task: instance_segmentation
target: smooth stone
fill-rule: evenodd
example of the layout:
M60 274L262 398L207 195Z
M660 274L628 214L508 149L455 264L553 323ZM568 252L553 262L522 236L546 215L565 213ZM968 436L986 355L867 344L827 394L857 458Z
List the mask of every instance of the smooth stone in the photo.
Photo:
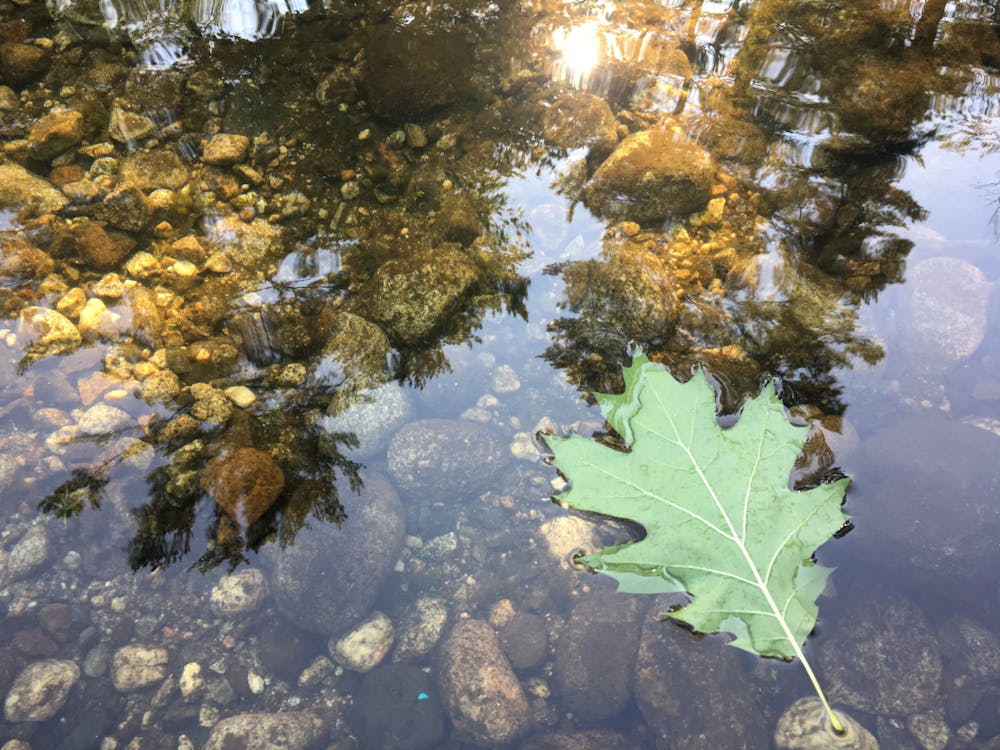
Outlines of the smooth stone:
M112 681L119 692L129 692L142 689L165 679L169 655L166 649L137 644L131 644L118 649L112 659Z
M515 670L531 669L541 664L548 654L548 632L544 619L537 614L518 612L498 628L501 646L510 663ZM633 628L635 636L633 646L637 646L638 632L637 628ZM629 675L625 680L631 680Z
M407 424L395 434L389 444L388 455L389 470L399 487L406 492L430 501L445 499L452 501L466 499L491 487L510 461L509 449L501 433L493 426L469 422L438 419L425 419Z
M53 111L40 118L32 127L29 132L28 137L33 158L43 161L47 161L80 142L85 132L83 115L78 111Z
M321 426L328 433L353 435L358 441L357 447L342 446L339 451L350 458L364 460L384 452L392 435L404 424L412 419L414 411L412 400L397 382L390 382L370 390L361 390L346 396L336 394L331 401L328 415L321 420Z
M530 727L532 718L525 694L502 650L495 630L486 622L469 619L456 624L442 646L439 678L442 700L459 736L478 746L497 747L514 741Z
M64 316L52 309L41 307L29 307L22 310L20 317L21 325L19 336L29 340L29 351L35 358L68 353L77 349L82 344L82 337L76 326Z
M765 748L769 742L767 722L752 698L749 676L742 669L740 652L717 637L702 637L669 622L661 621L660 614L678 602L676 597L659 596L652 602L643 619L641 641L636 661L634 691L639 708L654 737L657 750L674 750L681 748Z
M379 474L369 473L362 477L363 485L356 495L345 479L340 479L333 488L346 514L346 519L341 525L313 522L299 530L293 541L281 550L276 571L272 579L272 588L279 610L298 627L327 636L339 635L363 620L370 611L402 550L405 524L400 500L390 483Z
M233 386L225 389L224 393L238 408L248 408L256 402L257 398L255 394L250 389L245 386Z
M830 628L819 648L818 669L823 676L829 699L869 713L896 716L908 716L923 712L941 704L940 686L942 663L940 646L924 615L914 604L898 596L881 591L852 591L844 599L844 608L834 628Z
M44 524L38 523L30 528L17 542L10 551L0 569L0 585L5 586L10 583L25 577L46 563L50 555L50 547L49 536Z
M267 595L267 582L262 572L255 568L242 568L234 573L223 577L211 590L209 599L212 611L221 616L229 616L249 613L259 609Z
M597 722L606 720L620 713L630 703L632 696L632 680L639 643L641 607L637 598L614 593L590 595L574 607L562 631L556 648L554 677L560 696L568 708L583 721ZM595 683L600 683L602 689L594 690Z
M127 413L117 408L104 403L98 403L91 407L80 417L77 427L81 436L95 436L108 435L119 431L131 425L134 421Z
M905 295L900 314L900 348L912 366L924 373L939 373L971 356L983 342L986 333L992 286L978 268L960 258L936 257L921 262L907 272Z
M390 664L378 667L364 676L356 693L354 705L350 715L351 726L361 742L360 747L384 750L429 750L442 747L445 730L445 718L437 688L431 676L415 666Z
M205 163L217 166L229 166L245 160L249 145L249 139L243 135L219 133L213 136L203 143L203 154L202 159Z
M11 687L4 704L4 714L7 720L13 722L39 722L47 720L57 714L64 704L72 688L79 679L80 669L74 662L65 660L47 659L29 664L18 676Z
M778 721L775 733L775 744L778 750L879 750L879 744L873 735L852 717L834 707L834 711L841 723L844 731L841 735L834 732L825 709L817 697L806 697L798 700L783 713Z
M288 711L276 713L245 713L223 719L214 725L203 750L289 750L306 750L320 737L324 723L316 716L306 712Z
M383 613L375 612L366 620L338 640L329 642L329 651L336 661L347 669L363 673L371 671L387 656L392 647L394 639L394 630L392 621Z

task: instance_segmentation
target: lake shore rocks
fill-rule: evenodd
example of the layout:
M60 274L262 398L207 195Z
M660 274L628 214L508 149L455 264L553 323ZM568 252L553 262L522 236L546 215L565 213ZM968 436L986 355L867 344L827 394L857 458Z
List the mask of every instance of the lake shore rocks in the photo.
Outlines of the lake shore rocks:
M4 705L4 715L7 721L16 723L25 722L42 722L56 715L63 706L71 690L80 677L80 668L72 661L53 659L46 659L29 664L16 678L7 695Z
M299 627L324 635L339 635L360 622L370 611L386 578L392 570L402 549L405 524L400 500L390 483L377 473L363 475L363 487L356 495L345 480L338 481L336 488L347 517L341 528L329 523L313 522L298 532L293 543L281 551L271 585L279 610Z
M429 500L444 500L455 501L467 498L490 487L511 460L506 440L494 426L465 421L437 419L426 419L408 423L394 435L389 444L388 455L389 470L400 489L409 494Z
M506 745L515 740L529 728L531 720L527 699L502 650L495 630L488 623L477 620L465 620L455 626L442 645L440 658L439 677L442 700L457 731L475 745L485 747L497 747Z

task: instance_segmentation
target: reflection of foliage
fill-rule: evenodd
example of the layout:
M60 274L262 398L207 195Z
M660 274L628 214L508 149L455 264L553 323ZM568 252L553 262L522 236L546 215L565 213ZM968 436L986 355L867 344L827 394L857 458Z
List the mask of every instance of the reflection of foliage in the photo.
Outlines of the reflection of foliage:
M103 489L107 483L106 471L80 467L73 469L71 478L62 483L38 503L38 510L64 520L68 519L80 513L86 507L97 509L101 507Z

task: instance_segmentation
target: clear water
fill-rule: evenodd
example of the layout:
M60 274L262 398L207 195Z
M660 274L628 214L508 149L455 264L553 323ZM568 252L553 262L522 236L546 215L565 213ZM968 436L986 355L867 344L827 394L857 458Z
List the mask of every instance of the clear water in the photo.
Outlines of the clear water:
M32 74L3 59L13 99L0 114L6 164L20 164L72 198L53 218L25 208L40 187L1 192L0 377L0 690L6 697L27 665L54 657L84 670L61 705L42 721L0 721L0 739L24 739L34 748L203 747L219 720L246 713L309 712L321 725L315 747L472 747L500 743L471 737L440 678L458 663L444 642L455 623L492 620L514 661L533 633L503 624L512 610L544 623L541 654L515 671L531 717L511 738L512 747L767 748L783 711L812 692L801 667L737 654L719 635L700 640L656 618L653 599L612 594L612 582L572 566L572 553L633 538L640 531L613 519L578 518L549 500L556 472L545 464L536 430L606 434L590 393L614 391L636 345L683 378L702 363L718 383L720 411L730 416L770 378L778 378L786 406L834 431L792 479L804 486L847 473L852 530L818 550L818 561L836 568L806 650L832 697L889 748L993 748L1000 737L999 545L1000 361L995 294L1000 155L997 148L1000 11L991 3L556 3L417 5L18 3L0 2L3 43L46 50L50 57ZM671 127L711 154L715 170L700 206L651 219L642 205L607 209L588 185L613 146L628 134ZM385 475L399 493L406 536L383 573L357 573L377 596L335 634L315 622L338 610L322 580L282 578L282 560L299 555L316 576L363 515L348 484L380 487ZM375 689L396 658L390 653L367 675L338 665L327 644L378 609L402 632L416 600L428 596L444 605L448 623L434 647L401 660L425 676L426 699ZM222 500L211 473L238 449L253 449L226 481L280 467L279 492L256 510ZM86 298L102 298L108 310L77 344L42 347L29 308L63 309L75 330ZM113 654L130 643L166 650L167 661L143 687L116 685ZM235 612L212 607L212 593L230 571L261 571L265 597ZM84 135L46 154L34 123L60 107L84 113ZM109 191L138 180L152 207L138 228L96 207ZM400 430L423 448L443 441L422 481L402 479ZM202 140L218 132L248 136L250 152L210 166ZM375 400L352 434L328 415L365 399ZM432 706L441 727L424 739L415 702ZM140 118L118 136L107 131L113 108ZM256 400L235 407L222 390L246 385ZM726 199L720 221L702 215L709 197ZM181 674L196 663L205 684L191 690ZM104 225L114 251L84 233ZM106 291L109 272L124 279L125 293ZM352 542L355 560L382 542ZM444 439L467 430L472 449ZM394 718L416 722L396 736ZM133 264L145 250L153 270Z

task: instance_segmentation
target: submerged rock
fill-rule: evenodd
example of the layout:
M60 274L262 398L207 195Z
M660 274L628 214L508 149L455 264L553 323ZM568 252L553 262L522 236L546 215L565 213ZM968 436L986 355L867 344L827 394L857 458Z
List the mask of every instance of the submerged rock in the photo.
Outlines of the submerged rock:
M397 382L390 382L370 390L362 390L352 394L337 393L331 401L328 415L321 422L323 428L329 433L344 433L353 435L358 441L357 448L342 448L341 452L353 459L367 459L384 452L392 434L413 417L413 404L405 390Z
M352 726L363 747L384 750L429 750L440 747L445 729L445 719L438 691L430 676L417 667L402 665L385 665L365 675L357 692L352 715Z
M267 594L267 585L263 574L260 570L253 568L243 568L232 574L224 576L213 588L210 594L210 607L217 615L228 616L246 613L257 610L261 605Z
M657 597L645 615L635 673L635 692L640 711L654 734L658 750L676 750L680 748L762 748L768 746L768 730L764 718L752 699L750 689L737 689L748 684L748 677L740 667L740 651L725 644L721 638L699 636L670 623L660 621L660 614L677 601L669 597Z
M979 348L985 337L992 286L980 270L964 260L948 257L938 257L923 261L908 272L900 328L900 348L913 366L923 372L938 373L967 358Z
M433 250L415 253L407 257L389 260L380 267L373 278L358 295L367 317L383 326L390 339L397 342L414 343L427 339L443 324L478 277L477 268L467 255L453 245L443 245Z
M7 287L18 287L32 279L39 279L52 272L55 268L55 264L48 254L13 233L5 232L0 235L0 285Z
M555 680L562 698L571 711L583 721L600 722L621 713L631 700L633 671L640 638L640 606L637 598L616 594L589 595L573 609L561 633L556 649Z
M496 632L487 622L466 619L455 626L442 646L439 679L443 701L456 730L474 744L485 747L502 746L514 740L529 728L531 719L528 703L523 691L500 647Z
M436 419L427 419L410 423L399 430L390 442L388 453L389 470L399 487L407 492L431 500L460 500L489 488L509 462L510 455L503 437L495 427L471 422Z
M68 199L47 181L16 164L2 164L0 168L0 207L11 207L17 210L20 215L25 218L59 211L68 204Z
M907 716L917 714L940 704L939 686L942 670L940 647L924 616L915 605L902 598L879 591L867 592L855 591L845 598L846 611L837 621L838 628L829 634L820 646L818 662L830 699L870 713L894 716Z
M280 467L267 453L251 448L241 448L217 457L210 462L202 475L201 486L226 513L243 528L249 527L268 511L280 495L285 483L284 474Z
M423 656L431 652L438 642L448 621L448 608L442 600L426 596L422 596L404 612L399 624L395 650L392 656L393 661L402 661Z
M992 586L1000 527L1000 506L994 501L1000 491L1000 439L991 433L966 424L931 418L908 418L879 430L864 443L855 475L857 487L851 489L850 505L864 510L863 520L845 541L856 546L865 557L922 587L930 582L957 595L979 596L974 581ZM955 590L954 581L967 582Z
M80 142L85 134L84 116L79 112L71 110L53 111L40 118L30 129L28 136L32 157L41 161L47 161Z
M51 63L51 53L36 46L17 42L0 43L0 72L5 82L19 87L39 79L47 72Z
M21 312L19 338L26 342L26 354L34 360L49 356L68 353L77 349L82 343L82 337L76 326L61 314L52 309L41 307L28 307Z
M347 669L362 673L371 671L387 656L393 644L394 632L392 621L382 612L375 612L372 616L335 642L331 641L328 648L335 660Z
M874 736L850 716L842 711L834 709L845 731L841 734L834 732L825 709L819 699L814 697L807 697L798 700L780 716L775 732L775 745L780 750L878 750L879 745Z
M244 750L305 750L320 737L323 727L322 721L310 713L289 711L276 713L247 713L229 717L220 721L213 727L203 750L230 750L235 747Z
M115 686L120 692L130 692L148 687L164 679L166 675L169 655L165 649L139 644L132 644L120 648L114 655L112 661L112 679Z
M30 664L15 679L9 691L4 704L4 717L11 722L39 722L47 720L57 714L64 704L70 691L79 679L80 669L74 662L65 660L47 659Z
M711 196L714 168L711 158L707 151L678 131L662 128L637 132L625 139L596 171L586 189L585 202L599 216L620 221L630 220L642 223L655 223L674 216L681 216L703 209Z
M401 552L404 532L403 509L394 489L384 477L370 472L363 477L363 486L356 495L345 480L337 481L336 490L348 518L339 528L333 524L313 522L298 532L293 542L282 550L272 584L276 602L281 612L299 627L325 635L338 635L360 622L369 612Z
M542 118L542 131L544 138L557 147L568 150L587 147L594 155L605 156L611 152L618 142L617 123L613 113L605 100L588 92L578 91L561 95L545 112Z
M633 750L636 746L633 741L615 732L599 730L578 732L558 732L531 737L519 746L519 750Z

